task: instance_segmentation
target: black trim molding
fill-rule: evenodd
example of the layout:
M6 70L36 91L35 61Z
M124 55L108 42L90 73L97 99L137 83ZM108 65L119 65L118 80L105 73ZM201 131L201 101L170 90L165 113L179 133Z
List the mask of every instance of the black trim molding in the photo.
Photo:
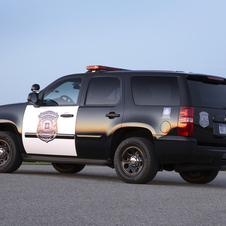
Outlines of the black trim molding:
M53 139L75 139L75 135L73 134L57 134L55 138ZM25 137L28 138L38 138L37 134L35 133L25 133Z

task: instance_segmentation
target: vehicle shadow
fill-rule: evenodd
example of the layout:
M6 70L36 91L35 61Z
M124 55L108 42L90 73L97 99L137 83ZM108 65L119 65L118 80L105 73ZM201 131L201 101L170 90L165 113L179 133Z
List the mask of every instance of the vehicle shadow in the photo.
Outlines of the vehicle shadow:
M172 172L165 172L163 173L161 172L157 174L157 175L152 181L148 183L149 185L166 186L176 186L191 187L211 188L218 188L225 189L226 185L226 172L224 173L219 174L213 181L207 184L197 184L189 183L185 181L180 177L178 173Z
M28 175L46 177L70 178L77 179L91 180L112 181L116 181L121 182L121 181L117 176L114 170L110 169L107 168L109 167L101 167L101 169L98 167L92 167L86 166L81 172L74 174L60 173L55 170L52 166L32 166L28 165L30 166L23 166L20 168L15 172L12 174ZM105 172L105 169L107 169L107 172ZM92 170L95 169L97 170Z
M131 186L131 185L135 186L135 184L131 184L125 183L119 179L117 175L114 170L107 167L101 167L93 166L95 167L86 166L84 170L76 174L66 174L60 173L51 168L52 166L45 167L37 166L33 167L23 167L12 174L29 175L34 175L44 177L72 178L82 180L94 180L112 182L123 183L126 185ZM211 188L209 187L216 188L220 188L225 189L226 185L226 172L222 172L218 177L209 184L193 184L185 182L177 173L173 172L159 172L153 180L146 184L139 184L139 186L171 186L194 187Z

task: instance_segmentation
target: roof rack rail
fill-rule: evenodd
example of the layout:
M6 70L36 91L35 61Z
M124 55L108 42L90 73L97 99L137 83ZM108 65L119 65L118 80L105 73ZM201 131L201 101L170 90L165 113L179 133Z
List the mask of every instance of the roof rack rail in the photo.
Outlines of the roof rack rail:
M85 68L89 71L86 72L92 72L92 73L96 72L105 71L113 71L126 70L121 68L110 67L99 65L91 65L93 66L88 66Z

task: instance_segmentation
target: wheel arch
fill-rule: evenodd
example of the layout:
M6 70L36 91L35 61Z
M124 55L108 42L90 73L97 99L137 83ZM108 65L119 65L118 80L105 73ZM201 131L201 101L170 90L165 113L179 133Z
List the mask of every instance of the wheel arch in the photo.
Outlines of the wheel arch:
M152 142L153 146L155 137L152 132L148 129L147 128L132 126L134 127L124 127L119 129L115 131L111 140L110 157L113 161L115 152L118 146L123 140L133 137L141 137L146 139Z
M9 120L0 120L0 131L4 132L5 131L11 132L15 134L19 133L18 129L17 128L15 123Z

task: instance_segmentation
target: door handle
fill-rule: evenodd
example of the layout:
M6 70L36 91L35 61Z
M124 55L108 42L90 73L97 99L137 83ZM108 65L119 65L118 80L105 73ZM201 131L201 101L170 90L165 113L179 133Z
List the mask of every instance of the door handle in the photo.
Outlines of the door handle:
M105 115L105 116L109 118L110 119L112 119L116 117L120 117L120 114L118 114L114 112L111 112Z
M62 114L59 116L66 118L74 117L74 115L72 114Z

